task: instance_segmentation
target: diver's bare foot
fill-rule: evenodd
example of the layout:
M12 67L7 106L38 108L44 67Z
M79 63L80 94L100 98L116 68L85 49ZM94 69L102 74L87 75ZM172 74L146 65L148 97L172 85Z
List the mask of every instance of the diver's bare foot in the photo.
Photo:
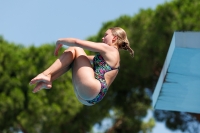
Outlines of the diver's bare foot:
M35 84L41 82L49 83L51 80L51 75L46 75L42 73L40 73L40 74L36 76L36 77L31 80L29 84L32 84L30 85Z
M43 89L50 89L52 87L52 83L50 82L48 83L41 82L37 83L37 84L33 90L33 93L35 93Z

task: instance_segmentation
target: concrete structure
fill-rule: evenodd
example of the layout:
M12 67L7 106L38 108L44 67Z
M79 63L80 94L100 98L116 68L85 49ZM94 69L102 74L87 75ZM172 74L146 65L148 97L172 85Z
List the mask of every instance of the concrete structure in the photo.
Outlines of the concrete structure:
M173 111L200 113L200 32L174 32L174 33L169 49L166 59L154 92L153 97L153 105L154 109L166 110Z

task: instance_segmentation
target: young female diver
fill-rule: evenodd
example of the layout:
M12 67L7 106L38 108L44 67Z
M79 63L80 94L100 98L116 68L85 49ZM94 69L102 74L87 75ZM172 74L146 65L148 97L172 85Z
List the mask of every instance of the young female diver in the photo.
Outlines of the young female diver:
M30 84L36 84L36 85L33 91L35 93L43 88L50 89L52 86L52 82L66 72L72 67L72 81L74 86L74 90L76 95L78 99L82 104L90 106L102 100L108 90L108 88L114 80L117 75L120 65L120 60L119 49L128 50L133 57L134 53L129 44L126 33L122 28L118 27L109 28L105 33L102 39L102 43L99 43L72 38L65 38L59 39L56 43L55 54L57 57L59 49L64 45L70 46L50 67L43 72L38 75L30 81ZM98 53L94 56L87 56L83 49L85 49L96 52ZM93 61L93 68L90 62Z

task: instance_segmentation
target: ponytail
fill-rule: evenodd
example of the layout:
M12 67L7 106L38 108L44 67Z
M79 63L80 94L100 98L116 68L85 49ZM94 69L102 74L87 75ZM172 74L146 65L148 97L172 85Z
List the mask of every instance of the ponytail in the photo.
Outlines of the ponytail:
M120 46L119 44L119 48L124 50L129 51L130 54L133 58L134 56L134 52L129 45L129 43L123 42Z
M123 49L127 51L129 51L130 54L133 58L134 56L134 52L131 48L129 44L129 43L126 33L122 28L118 27L114 27L109 29L111 30L113 35L116 36L117 36L117 42L116 40L115 45L117 45L119 49Z

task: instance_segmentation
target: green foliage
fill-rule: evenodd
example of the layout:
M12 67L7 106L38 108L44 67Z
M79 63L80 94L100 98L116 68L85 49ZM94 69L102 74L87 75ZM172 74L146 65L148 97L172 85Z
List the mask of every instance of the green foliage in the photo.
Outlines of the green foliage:
M142 129L135 127L137 124L140 125L141 118L146 115L146 111L150 106L151 103L150 98L145 91L150 90L152 93L156 84L169 47L174 31L196 31L200 30L200 23L197 22L200 20L200 1L196 0L192 0L192 2L189 0L175 0L158 6L155 10L149 9L145 10L141 10L138 14L132 17L122 16L115 20L105 23L97 35L90 38L91 40L96 41L100 40L103 31L110 27L119 26L123 27L127 32L128 36L131 46L135 52L135 57L132 59L129 54L125 51L121 51L121 64L119 73L115 81L109 89L105 102L109 101L112 107L123 113L117 118L113 118L116 120L113 126L109 131L110 133L119 132L137 132ZM167 122L167 127L174 130L179 129L183 131L187 130L185 126L188 120L182 119L173 119L173 122L171 121L169 116L174 116L162 113L162 111L156 111L155 119L159 120L159 116L163 114L165 116L162 120ZM131 118L134 122L131 129L128 125L132 123L126 119ZM181 117L180 113L170 112L168 113L176 114L177 117ZM121 119L121 126L116 126Z
M23 47L18 45L11 44L5 41L1 37L1 44L0 61L1 65L0 70L0 99L0 129L3 129L3 131L11 131L11 128L20 129L24 132L61 132L63 127L68 121L69 123L84 106L78 102L74 94L72 85L71 84L71 77L70 72L66 74L53 84L53 89L40 91L39 93L33 94L32 91L33 87L29 86L29 81L40 72L41 72L46 68L56 59L53 55L54 46L50 45L44 45L38 48L32 46L28 48Z
M150 118L148 122L143 122L141 126L141 128L143 132L143 133L147 133L152 132L152 128L155 126L155 122L153 118Z
M75 132L80 133L90 131L95 122L101 124L101 120L106 117L113 119L113 126L105 132L110 133L136 133L140 131L144 133L151 131L156 122L152 118L146 123L142 121L151 105L151 95L157 82L160 71L164 62L173 33L178 30L185 31L195 31L200 30L200 23L197 22L200 20L200 0L175 0L158 6L155 10L150 9L142 10L134 16L122 16L115 20L104 23L99 31L95 36L91 36L88 40L95 41L100 41L105 31L110 27L119 26L126 30L131 46L135 52L135 57L132 59L128 52L124 51L120 51L121 59L119 74L114 82L111 86L105 98L99 103L90 107L84 106L78 102L73 91L73 87L71 81L71 73L70 71L53 83L53 88L49 90L43 90L33 95L32 91L33 87L28 85L30 80L49 66L57 58L53 56L54 46L49 44L38 47L31 46L27 47L10 43L0 37L0 114L0 132L13 132L21 129L24 133L29 132ZM156 111L154 115L157 120L166 122L167 127L174 130L179 129L183 131L187 129L188 114L184 113L163 111ZM112 110L114 115L108 114Z

